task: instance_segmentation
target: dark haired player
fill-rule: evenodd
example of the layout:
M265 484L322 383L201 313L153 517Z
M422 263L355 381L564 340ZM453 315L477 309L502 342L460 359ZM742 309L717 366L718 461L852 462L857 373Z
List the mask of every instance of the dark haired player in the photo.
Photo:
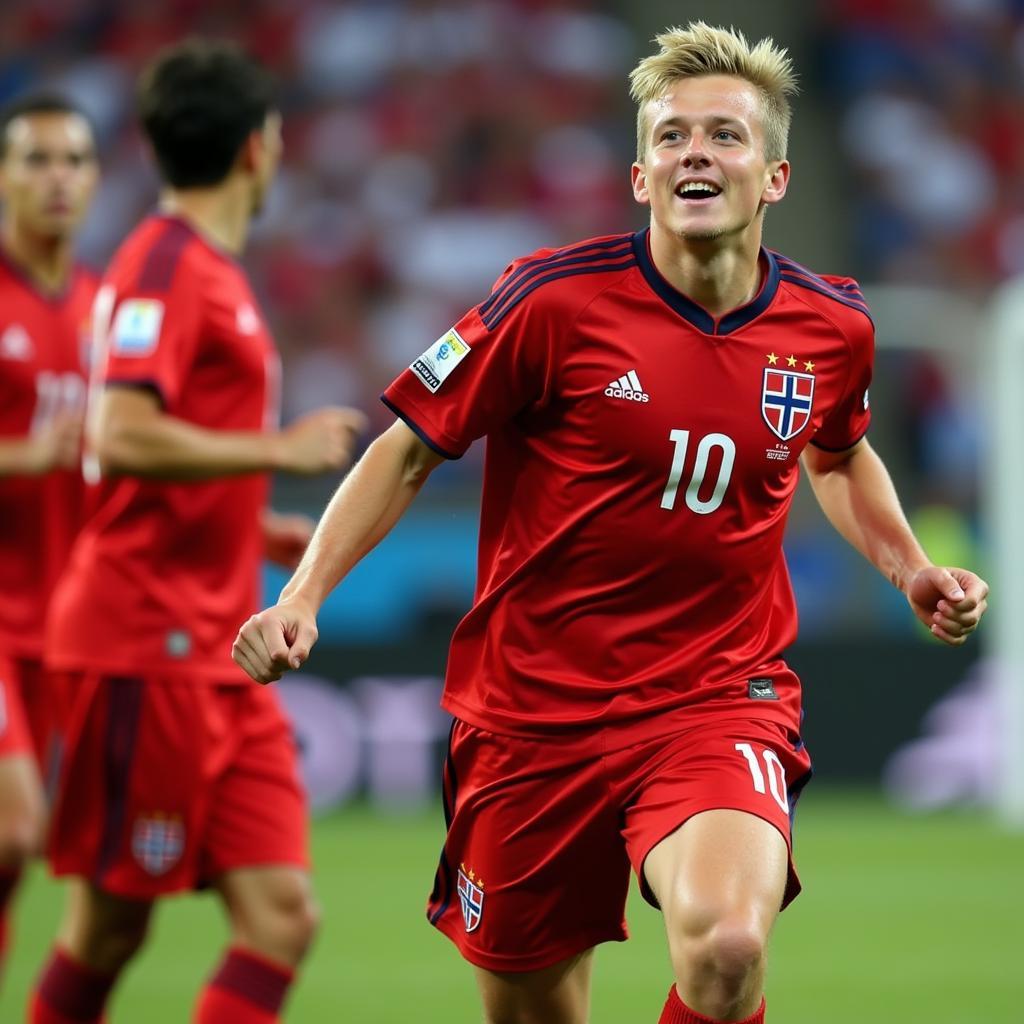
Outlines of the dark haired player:
M315 932L316 912L309 886L305 804L291 731L276 699L250 683L230 660L230 642L238 621L256 602L258 569L263 555L294 566L307 541L312 524L266 512L271 469L310 475L345 467L364 417L353 409L322 408L283 431L277 430L278 358L262 314L236 259L275 172L281 150L281 125L266 72L233 46L193 41L163 52L141 77L138 108L164 183L159 213L145 220L123 243L105 274L95 302L96 359L87 412L86 471L96 482L90 514L55 593L48 622L47 656L70 696L65 759L53 811L49 856L56 874L72 876L69 902L54 951L35 992L31 1020L38 1024L99 1021L117 975L143 942L153 903L163 895L208 884L220 895L229 918L232 945L200 996L195 1019L202 1024L265 1024L277 1020L288 985Z
M78 470L91 304L96 285L95 276L74 263L72 246L96 188L98 171L92 128L80 110L61 96L40 94L21 98L0 111L0 385L0 963L5 953L10 899L25 860L41 846L45 807L42 781L50 765L57 704L42 670L43 626L47 603L81 520L83 485Z

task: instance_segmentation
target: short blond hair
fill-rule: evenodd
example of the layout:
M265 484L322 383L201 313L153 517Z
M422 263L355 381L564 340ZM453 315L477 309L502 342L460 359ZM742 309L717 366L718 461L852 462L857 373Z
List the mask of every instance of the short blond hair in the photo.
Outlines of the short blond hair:
M761 96L766 160L785 160L791 119L789 96L798 92L793 62L785 49L777 46L771 38L764 38L752 48L741 31L710 26L705 21L695 21L684 28L674 27L654 37L661 50L640 61L630 74L630 95L638 105L637 122L637 160L642 162L646 153L645 122L644 114L647 103L661 97L680 79L712 75L733 75L755 85Z

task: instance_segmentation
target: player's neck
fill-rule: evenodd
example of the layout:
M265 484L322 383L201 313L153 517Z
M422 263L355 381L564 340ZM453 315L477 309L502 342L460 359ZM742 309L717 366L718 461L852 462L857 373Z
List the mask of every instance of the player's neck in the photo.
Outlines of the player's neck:
M71 272L73 260L72 242L70 238L42 237L31 232L12 219L4 219L1 230L3 252L35 286L45 293L54 294L62 292L66 286Z
M762 273L759 263L760 235L735 239L693 240L682 239L651 228L650 239L652 259L660 274L673 286L717 318L750 302L760 289Z
M231 181L211 187L183 189L167 189L161 193L160 208L163 213L183 219L201 235L216 246L236 256L240 255L246 244L252 211L250 198Z

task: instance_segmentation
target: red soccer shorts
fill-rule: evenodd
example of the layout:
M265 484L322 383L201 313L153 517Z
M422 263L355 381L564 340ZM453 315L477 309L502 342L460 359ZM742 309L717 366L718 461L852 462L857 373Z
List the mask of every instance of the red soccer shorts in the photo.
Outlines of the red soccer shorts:
M64 757L53 810L48 852L54 874L87 877L105 891L126 898L150 899L174 891L196 888L230 869L268 865L309 866L306 802L298 774L295 741L274 689L252 685L206 685L179 677L114 677L89 672L63 674L70 699Z
M654 901L642 881L642 865L650 850L694 814L713 809L736 809L756 815L776 826L790 847L790 869L784 907L801 888L792 863L791 816L796 797L810 774L810 760L799 739L777 724L734 719L716 720L616 749L614 729L534 739L499 735L455 721L444 771L444 796L448 833L427 911L429 920L453 941L468 961L487 970L507 972L540 970L602 942L627 938L624 910L631 864L649 903Z
M26 658L0 658L0 758L21 755L34 756L44 779L48 777L53 758L56 753L54 741L59 729L57 715L62 706L56 690L57 681L44 670L40 661Z

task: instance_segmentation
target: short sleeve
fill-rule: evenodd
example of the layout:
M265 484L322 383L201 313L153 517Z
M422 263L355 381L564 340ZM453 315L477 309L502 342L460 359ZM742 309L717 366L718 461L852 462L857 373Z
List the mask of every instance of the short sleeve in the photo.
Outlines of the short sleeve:
M469 311L405 370L386 390L381 399L432 448L447 458L460 458L475 440L489 433L527 409L543 405L549 400L553 387L558 315L552 294L542 288L501 316L489 316L487 302Z
M845 450L856 444L867 432L871 418L869 399L869 390L872 378L874 357L874 329L867 317L857 317L858 328L851 338L850 365L846 388L837 403L813 438L811 443L824 450L836 452Z
M97 295L94 322L98 328L103 320L109 325L106 329L106 359L101 378L105 383L149 387L158 393L165 409L172 411L178 405L186 379L194 361L201 331L201 305L198 282L190 288L185 275L179 272L171 288L165 291L131 290L119 294L115 285L105 284Z

